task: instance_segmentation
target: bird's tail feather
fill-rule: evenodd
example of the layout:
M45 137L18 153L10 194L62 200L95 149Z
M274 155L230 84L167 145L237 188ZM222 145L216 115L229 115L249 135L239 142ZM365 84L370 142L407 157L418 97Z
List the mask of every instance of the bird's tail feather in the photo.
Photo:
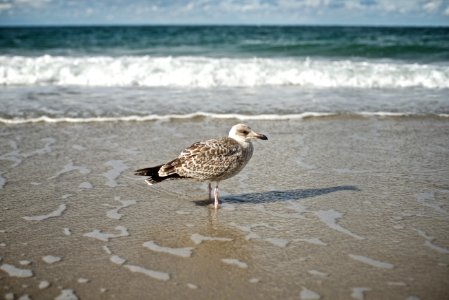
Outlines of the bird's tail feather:
M138 176L146 176L150 177L145 180L149 185L150 185L158 183L168 179L178 179L182 178L179 174L175 173L165 176L160 176L159 173L160 168L164 165L160 165L158 166L136 170L134 174Z

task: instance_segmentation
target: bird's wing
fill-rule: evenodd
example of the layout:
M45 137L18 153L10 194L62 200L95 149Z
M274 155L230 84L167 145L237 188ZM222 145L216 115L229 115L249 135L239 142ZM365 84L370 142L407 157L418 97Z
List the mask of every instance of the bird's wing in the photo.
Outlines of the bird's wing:
M223 173L241 157L242 150L238 142L230 138L223 138L221 139L214 139L195 143L184 150L181 153L178 157L161 167L161 171L168 175L176 173L182 176L191 177L197 176L202 178L207 177L216 177Z

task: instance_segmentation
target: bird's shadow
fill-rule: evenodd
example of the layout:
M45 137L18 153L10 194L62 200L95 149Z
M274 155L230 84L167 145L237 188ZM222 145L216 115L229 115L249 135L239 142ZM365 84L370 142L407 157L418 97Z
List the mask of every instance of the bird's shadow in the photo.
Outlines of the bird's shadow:
M220 202L225 203L231 203L235 204L246 203L269 203L283 201L293 200L297 200L319 196L335 192L342 191L360 191L360 189L355 186L348 185L344 186L339 186L323 188L307 189L295 189L279 191L280 190L274 190L265 192L253 193L247 193L236 195L231 195L225 196L220 199ZM205 206L211 203L209 200L198 200L194 201L196 205L201 206Z

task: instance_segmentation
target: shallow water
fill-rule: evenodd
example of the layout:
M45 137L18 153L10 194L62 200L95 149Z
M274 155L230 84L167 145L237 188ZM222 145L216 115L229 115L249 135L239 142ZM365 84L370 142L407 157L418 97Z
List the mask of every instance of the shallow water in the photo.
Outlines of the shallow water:
M229 114L261 119L268 117L272 119L300 118L305 114L350 114L449 115L449 30L445 28L424 28L276 26L130 26L86 27L42 27L0 28L0 123L32 122L39 120L48 122L61 121L88 122L109 120L160 120L175 115L182 118L203 115L227 118Z
M197 299L224 298L299 299L375 299L416 297L420 299L440 299L448 297L449 275L449 170L448 122L446 118L368 117L324 117L301 120L269 121L254 120L249 123L254 129L268 135L269 140L255 143L255 154L241 174L220 184L221 206L216 213L207 201L206 184L176 181L148 187L142 178L133 176L132 170L170 160L193 141L225 135L236 119L199 119L134 122L31 124L0 125L1 202L0 245L0 284L3 297L12 293L17 297L27 294L33 299L62 297L132 299L146 297L173 299L191 297Z
M428 89L422 88L348 88L340 87L334 88L280 87L272 86L253 88L213 88L209 89L161 87L150 88L138 87L109 88L103 87L59 87L55 86L11 87L1 87L2 99L0 103L0 123L53 122L97 122L125 120L158 121L172 118L189 119L206 116L214 118L228 119L230 115L242 119L271 120L299 119L312 115L336 114L341 115L349 114L362 115L367 114L376 115L449 115L449 89L445 88Z

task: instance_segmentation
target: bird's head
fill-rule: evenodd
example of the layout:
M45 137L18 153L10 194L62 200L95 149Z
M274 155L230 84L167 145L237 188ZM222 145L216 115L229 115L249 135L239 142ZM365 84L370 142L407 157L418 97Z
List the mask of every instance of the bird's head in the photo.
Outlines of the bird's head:
M244 124L237 124L232 127L229 133L229 137L234 139L238 141L239 142L248 142L253 139L255 139L268 140L267 136L261 134L254 131L248 126Z

